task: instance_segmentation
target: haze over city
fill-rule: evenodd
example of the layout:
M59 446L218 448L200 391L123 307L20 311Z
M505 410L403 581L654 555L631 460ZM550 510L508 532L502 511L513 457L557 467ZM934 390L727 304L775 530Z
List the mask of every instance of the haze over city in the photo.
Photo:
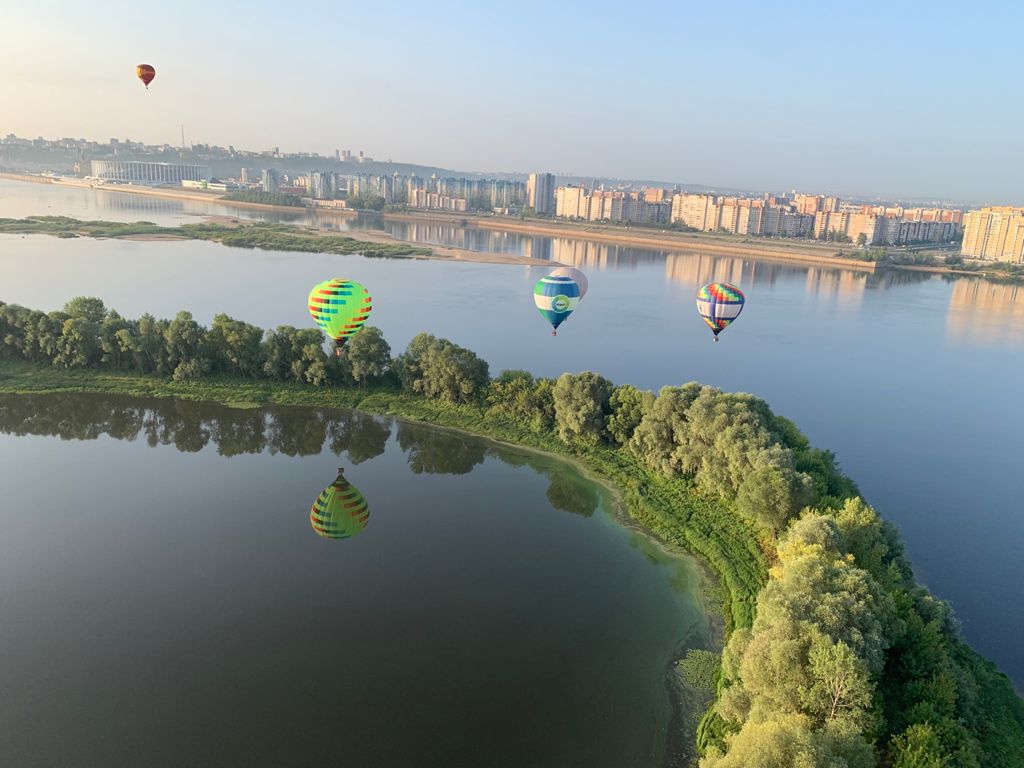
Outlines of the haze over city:
M549 170L555 173L649 179L747 189L808 189L845 194L948 198L985 203L1020 203L1024 156L1013 150L1024 122L1016 68L1006 66L1006 52L1015 48L1024 12L1011 2L963 5L866 3L829 8L738 3L724 11L711 5L650 4L636 10L577 3L522 3L496 8L449 2L396 7L385 24L376 10L353 3L310 2L286 9L276 3L180 3L152 8L118 1L95 7L39 2L6 11L0 67L0 128L23 136L122 136L178 145L183 127L188 141L257 148L330 152L339 147L364 148L372 156L481 172ZM132 68L140 61L152 61L160 70L159 91L140 90Z

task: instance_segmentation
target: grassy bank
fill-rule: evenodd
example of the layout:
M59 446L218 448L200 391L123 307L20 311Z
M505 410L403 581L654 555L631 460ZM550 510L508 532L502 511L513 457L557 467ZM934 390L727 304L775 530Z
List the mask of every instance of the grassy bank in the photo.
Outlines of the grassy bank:
M142 221L130 223L102 221L83 221L67 217L36 216L23 219L0 219L0 233L15 234L45 234L63 238L86 237L98 238L161 237L211 241L231 247L283 251L329 253L341 255L358 254L370 257L425 257L434 255L431 249L404 243L383 243L366 241L335 234L324 234L317 231L291 225L260 222L235 226L207 223L170 227Z

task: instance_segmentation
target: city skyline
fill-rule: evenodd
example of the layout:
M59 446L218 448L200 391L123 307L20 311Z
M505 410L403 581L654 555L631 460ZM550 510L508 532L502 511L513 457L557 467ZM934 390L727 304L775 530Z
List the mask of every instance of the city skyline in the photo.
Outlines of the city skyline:
M454 2L402 6L396 21L386 25L368 8L311 2L282 15L274 3L203 5L186 0L157 22L133 4L114 2L90 10L44 1L7 13L5 44L0 50L0 124L19 135L146 136L148 141L178 144L182 123L193 142L315 150L329 157L337 147L363 147L369 155L489 173L543 169L560 174L654 180L749 190L813 189L839 194L1020 204L1024 158L1010 150L1024 120L1024 108L1014 96L1014 68L1005 66L1023 11L1008 3L990 3L967 14L951 3L897 9L878 2L790 17L754 3L737 5L734 24L705 7L678 9L666 3L629 16L571 3L482 10ZM147 92L135 79L134 66L141 60L154 64L158 76ZM987 45L963 45L984 36ZM319 119L305 119L312 105Z

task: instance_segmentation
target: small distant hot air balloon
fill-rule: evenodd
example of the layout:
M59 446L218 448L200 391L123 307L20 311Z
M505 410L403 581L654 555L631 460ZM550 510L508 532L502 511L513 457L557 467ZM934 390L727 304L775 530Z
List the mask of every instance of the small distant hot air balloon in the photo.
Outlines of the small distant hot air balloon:
M715 282L704 285L698 292L696 302L698 311L714 334L714 341L718 342L718 334L734 321L740 314L745 302L744 294L736 287L726 283Z
M313 319L336 344L336 354L340 356L345 342L362 328L368 318L372 308L372 298L362 285L354 281L334 278L317 284L311 291L308 298L308 308Z
M568 277L576 282L579 288L579 299L585 298L588 288L588 280L585 274L581 270L570 267L559 267L551 272L549 276L562 277Z
M137 77L141 80L148 90L148 85L152 82L156 75L156 71L154 67L148 64L139 64L136 68Z
M557 335L557 329L561 323L565 321L577 306L579 301L580 291L579 287L575 281L568 277L548 275L536 283L534 291L535 304L543 317L550 322L553 328L552 335Z
M322 491L312 506L310 514L310 523L314 531L321 537L335 539L344 539L353 537L362 531L368 523L369 513L367 501L358 490L347 481L343 474L344 469L339 467L337 477L333 483Z

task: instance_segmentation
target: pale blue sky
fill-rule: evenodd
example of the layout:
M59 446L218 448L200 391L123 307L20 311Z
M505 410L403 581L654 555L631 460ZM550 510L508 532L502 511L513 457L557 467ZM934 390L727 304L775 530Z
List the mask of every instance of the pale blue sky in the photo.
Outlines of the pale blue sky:
M1024 202L1023 5L1016 2L856 2L840 6L822 2L511 2L197 2L186 0L145 3L108 0L98 4L17 0L15 9L5 8L0 33L0 133L99 138L114 136L177 144L181 122L189 140L245 147L328 152L346 148L385 158L477 171L549 171L666 180L732 187L954 197L978 201ZM148 93L134 78L134 64L152 62L159 74Z

